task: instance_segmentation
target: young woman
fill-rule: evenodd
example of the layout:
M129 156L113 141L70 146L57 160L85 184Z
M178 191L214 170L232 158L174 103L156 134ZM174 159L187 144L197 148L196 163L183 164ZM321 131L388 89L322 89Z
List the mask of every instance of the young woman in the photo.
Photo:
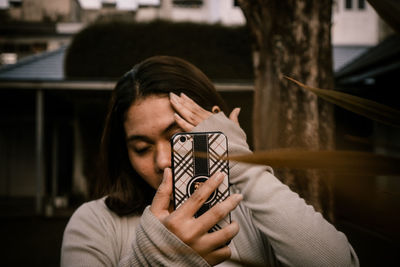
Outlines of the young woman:
M185 131L221 131L228 137L229 155L251 153L246 142L246 137L238 122L239 109L234 109L227 118L227 107L208 78L192 64L176 57L161 56L150 58L138 64L120 79L113 92L102 140L102 149L104 176L99 179L97 190L99 199L83 204L72 216L65 230L62 248L61 266L207 266L211 265L226 266L250 265L271 266L289 265L294 266L358 266L358 258L343 233L338 231L302 199L274 176L271 168L267 166L256 166L230 162L231 196L197 218L192 217L207 198L218 186L224 177L217 173L209 179L177 210L173 210L171 203L172 192L171 155L170 139L174 133ZM212 233L207 231L231 211L232 223L220 230Z

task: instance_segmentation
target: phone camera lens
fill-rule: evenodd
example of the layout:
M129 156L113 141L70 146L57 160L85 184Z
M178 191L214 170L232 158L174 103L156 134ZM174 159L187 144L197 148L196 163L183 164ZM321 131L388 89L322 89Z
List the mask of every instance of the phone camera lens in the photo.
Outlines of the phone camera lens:
M181 136L179 140L181 141L179 142L183 142L182 143L186 141L186 137L185 136Z

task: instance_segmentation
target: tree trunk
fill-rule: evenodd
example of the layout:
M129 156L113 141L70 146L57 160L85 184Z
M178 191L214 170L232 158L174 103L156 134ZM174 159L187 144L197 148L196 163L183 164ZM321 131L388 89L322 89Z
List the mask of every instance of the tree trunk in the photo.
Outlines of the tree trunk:
M312 93L306 91L284 78L284 74L311 86L323 88L333 88L331 33L331 0L240 0L240 4L246 18L248 27L253 39L253 54L255 78L254 111L253 116L254 138L254 145L256 150L265 150L277 148L304 148L313 150L326 149L332 149L334 145L333 131L333 117L332 106L318 98ZM328 219L333 219L332 208L332 192L328 175L312 171L281 170L277 173L286 184L296 191L318 210L323 212Z

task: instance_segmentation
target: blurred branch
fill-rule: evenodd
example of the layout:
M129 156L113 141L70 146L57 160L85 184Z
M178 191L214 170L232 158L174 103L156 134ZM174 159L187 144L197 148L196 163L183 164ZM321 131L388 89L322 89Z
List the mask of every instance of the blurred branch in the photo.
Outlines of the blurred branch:
M266 165L276 168L309 169L316 169L330 171L334 173L357 175L400 175L400 158L391 157L367 152L347 151L314 151L290 149L277 149L279 150L262 151L258 151L252 154L246 155L230 156L228 160L248 163Z
M386 142L381 140L372 140L368 138L350 135L349 134L345 134L344 136L344 140L350 141L355 143L367 145L372 146L372 145L382 147L386 149L395 149L400 151L400 146L395 144L393 144L387 141Z
M385 105L378 103L374 101L355 96L340 92L332 90L328 90L310 87L288 76L283 76L287 79L295 83L301 87L310 91L314 93L327 101L337 105L343 108L373 120L396 127L400 127L400 111Z

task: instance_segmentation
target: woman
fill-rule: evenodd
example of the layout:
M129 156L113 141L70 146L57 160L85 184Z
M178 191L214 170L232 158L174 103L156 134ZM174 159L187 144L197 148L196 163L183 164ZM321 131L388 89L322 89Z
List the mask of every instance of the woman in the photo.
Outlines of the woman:
M97 191L100 199L86 203L79 208L70 219L64 234L61 260L62 266L207 266L211 265L234 266L240 264L310 266L345 266L358 265L358 258L343 233L339 232L301 198L273 176L272 168L265 166L255 166L231 162L229 168L232 193L230 197L197 218L192 217L212 192L216 189L223 178L223 174L216 174L204 183L181 207L174 211L171 207L172 186L170 137L177 132L188 131L222 131L228 138L230 155L251 153L246 142L246 137L238 123L239 109L234 109L228 119L226 106L210 81L199 69L184 60L173 57L161 56L150 58L138 64L119 81L114 90L102 140L103 167L105 176L99 181ZM208 233L209 229L230 212L233 223L216 232Z

